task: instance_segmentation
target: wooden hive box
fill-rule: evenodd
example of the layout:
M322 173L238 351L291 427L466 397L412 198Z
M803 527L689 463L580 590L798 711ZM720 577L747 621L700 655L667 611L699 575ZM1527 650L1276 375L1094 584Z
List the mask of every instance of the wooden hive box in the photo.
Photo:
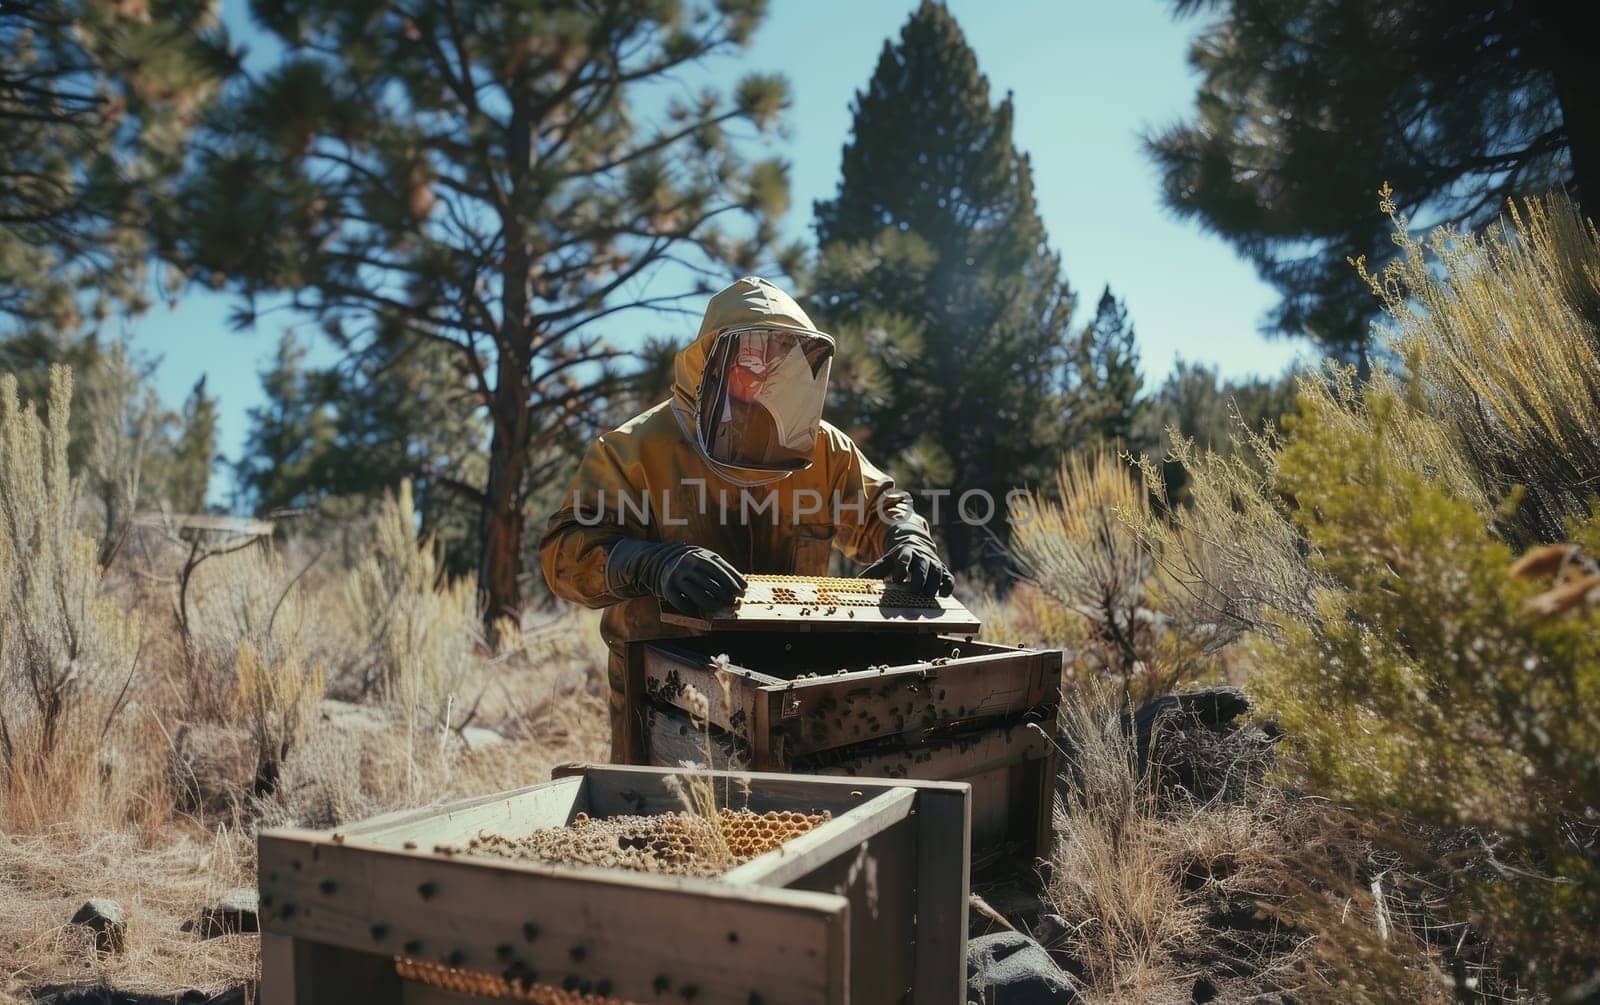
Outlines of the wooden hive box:
M712 880L580 865L551 865L454 851L481 831L514 835L568 823L580 812L595 818L663 813L684 808L671 779L684 773L644 767L577 766L551 782L516 791L382 817L337 831L271 830L258 838L264 1005L328 1005L350 1003L421 1005L496 1000L626 1003L929 1003L964 1003L970 805L967 785L718 772L697 773L729 792L734 808L831 813L833 819Z
M970 782L973 788L973 846L980 869L1028 873L1048 854L1055 763L1053 728L1060 691L1061 655L974 640L980 622L952 598L919 597L869 581L750 575L750 588L737 610L703 621L665 613L663 620L695 630L694 636L630 644L628 659L629 706L640 713L630 725L630 761L672 766L705 762L708 744L713 765L746 764L754 770ZM708 729L689 714L696 693L705 697Z

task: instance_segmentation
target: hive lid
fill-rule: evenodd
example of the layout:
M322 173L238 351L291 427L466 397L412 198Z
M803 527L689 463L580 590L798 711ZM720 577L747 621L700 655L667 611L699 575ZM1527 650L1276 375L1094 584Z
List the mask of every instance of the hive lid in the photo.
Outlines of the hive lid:
M871 579L753 574L746 576L747 590L736 606L701 619L663 608L661 621L702 631L749 631L753 630L834 632L895 631L934 633L976 634L982 623L956 598L918 594L901 586Z

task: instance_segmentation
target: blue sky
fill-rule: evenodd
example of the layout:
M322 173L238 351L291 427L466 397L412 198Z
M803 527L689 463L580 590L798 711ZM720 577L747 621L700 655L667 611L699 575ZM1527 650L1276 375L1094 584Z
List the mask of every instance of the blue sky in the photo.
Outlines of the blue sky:
M1140 151L1139 133L1188 113L1196 86L1184 56L1198 21L1172 22L1164 0L953 0L948 4L962 26L997 99L1010 90L1016 106L1015 140L1032 158L1039 208L1070 283L1080 295L1079 320L1085 320L1105 283L1125 300L1137 329L1148 387L1160 381L1178 357L1215 364L1227 375L1278 373L1304 348L1303 342L1261 338L1255 328L1275 295L1225 243L1170 215L1160 203L1157 172ZM729 82L752 70L784 73L794 93L787 137L775 149L791 162L792 201L785 225L788 236L809 238L811 205L836 189L842 147L850 133L850 100L871 74L884 41L898 32L917 0L772 0L770 14L746 55L719 63L713 73ZM190 289L174 310L161 306L128 323L127 332L142 351L161 358L156 376L161 396L175 406L202 373L220 402L219 450L231 460L242 451L249 407L261 404L258 370L271 358L279 336L296 319L271 313L249 332L233 332L226 322L232 300L226 295ZM244 0L223 0L223 16L236 38L252 41ZM688 320L665 317L624 321L619 331L665 331ZM224 472L213 496L223 501L228 478ZM316 334L313 324L297 322L309 340Z

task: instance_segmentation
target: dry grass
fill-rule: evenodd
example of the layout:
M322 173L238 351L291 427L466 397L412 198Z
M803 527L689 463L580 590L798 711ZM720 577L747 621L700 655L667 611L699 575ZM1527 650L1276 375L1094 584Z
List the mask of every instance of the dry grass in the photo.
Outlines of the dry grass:
M1403 831L1359 820L1325 801L1284 791L1255 779L1230 796L1201 801L1158 786L1157 776L1139 777L1134 739L1125 731L1117 690L1090 681L1064 697L1060 726L1070 765L1055 820L1056 841L1046 902L1056 917L1040 931L1045 944L1078 975L1086 1002L1187 1002L1200 984L1209 985L1222 1002L1276 999L1362 1003L1457 1001L1456 976L1468 981L1481 1000L1520 1000L1518 989L1502 984L1484 946L1473 944L1465 925L1448 920L1446 891L1411 863L1431 854L1408 844Z
M1065 933L1049 946L1079 962L1088 986L1108 1001L1133 993L1157 993L1169 980L1166 963L1198 938L1202 924L1197 907L1187 901L1168 861L1173 850L1149 789L1139 782L1133 745L1123 732L1118 712L1119 702L1108 689L1090 683L1082 693L1082 700L1065 702L1062 714L1062 735L1071 754L1070 785L1055 817L1056 842L1048 900L1065 924Z
M309 658L304 627L310 611L300 581L302 570L292 570L279 554L263 543L211 561L197 573L195 609L191 617L190 674L201 685L206 704L191 708L192 713L245 722L256 751L256 765L249 793L260 797L274 790L284 762L300 739L309 717L324 693L323 669Z
M379 812L542 781L562 761L602 759L608 746L603 647L590 612L526 625L499 654L482 648L471 584L446 582L430 541L417 542L408 493L384 501L347 566L299 542L250 544L203 561L178 597L188 544L175 539L139 540L105 569L85 528L98 529L101 517L83 504L66 456L70 374L58 370L42 417L16 399L15 380L0 376L0 998L47 986L99 986L156 994L222 990L254 976L258 940L248 935L204 941L180 928L212 898L231 887L253 885L254 831L267 823L327 826ZM128 943L121 953L100 957L70 918L85 900L98 896L118 901L129 919ZM326 701L323 666L371 670L368 702ZM139 475L119 468L123 489Z
M0 825L0 988L20 996L25 989L56 985L98 985L154 994L220 990L254 977L257 949L255 936L233 936L202 942L179 926L226 888L254 885L254 828L277 824L326 827L393 809L517 787L547 779L555 766L566 761L603 760L609 745L602 649L591 612L563 616L527 633L527 648L499 658L479 656L463 684L478 697L474 725L492 730L497 742L489 734L433 732L436 753L422 765L405 760L413 742L403 718L383 703L324 702L307 716L271 795L252 799L250 763L202 762L199 770L219 772L205 783L234 795L191 816L178 811L169 789L157 784L139 820L95 824L93 815L30 837ZM115 899L130 916L129 947L121 957L99 959L89 952L85 934L66 922L91 895ZM159 780L170 768L171 746L167 732L152 725L128 759ZM247 730L238 730L238 742L251 750Z
M224 827L210 833L192 826L175 826L156 847L143 844L134 832L112 830L93 835L66 831L31 836L0 834L0 934L0 1001L46 985L106 985L134 993L167 994L184 987L217 993L255 976L258 939L252 935L233 935L202 942L179 929L205 905L230 888L253 885L254 855L250 834ZM86 931L66 923L83 902L94 895L116 900L128 914L127 948L115 956L97 956Z

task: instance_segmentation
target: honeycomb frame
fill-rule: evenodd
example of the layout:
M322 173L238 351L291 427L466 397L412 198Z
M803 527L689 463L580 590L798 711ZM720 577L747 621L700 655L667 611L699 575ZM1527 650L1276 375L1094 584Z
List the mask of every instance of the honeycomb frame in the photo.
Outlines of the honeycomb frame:
M745 605L772 604L798 605L808 607L878 607L940 610L941 605L936 597L879 580L860 578L771 574L751 574L746 576L747 588L743 601Z
M769 852L833 819L830 813L771 810L758 814L751 810L720 807L713 818L685 811L648 815L620 815L593 819L581 811L567 825L541 828L517 838L483 830L467 842L461 853L566 865L596 866L641 872L711 878Z

